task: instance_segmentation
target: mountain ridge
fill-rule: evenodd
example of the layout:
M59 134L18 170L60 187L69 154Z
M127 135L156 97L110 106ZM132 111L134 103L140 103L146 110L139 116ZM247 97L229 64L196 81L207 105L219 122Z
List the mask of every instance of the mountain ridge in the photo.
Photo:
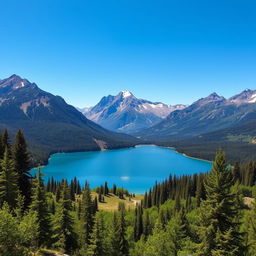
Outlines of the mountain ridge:
M97 123L106 128L114 131L130 133L140 130L153 125L157 123L166 117L170 113L175 110L182 109L187 106L180 104L174 106L165 104L161 102L152 102L148 100L136 98L130 91L125 90L120 92L115 96L111 95L105 96L93 107L80 110L87 118Z
M212 132L212 131L226 128L244 123L251 120L256 119L256 90L247 90L242 91L241 93L227 99L214 93L204 98L199 99L184 109L179 111L174 111L169 114L166 119L156 125L137 133L134 133L134 135L143 137L149 139L153 139L157 137L160 139L164 140L168 139L192 137L203 133Z
M68 152L88 150L100 150L104 144L109 149L114 148L134 146L139 140L128 135L115 133L107 130L89 120L74 107L66 103L63 98L41 90L35 83L30 83L27 79L23 79L17 75L13 75L8 78L0 80L0 129L8 129L12 136L19 129L23 130L28 140L30 148L35 153L34 157L36 161L41 160L46 161L51 153L60 152Z

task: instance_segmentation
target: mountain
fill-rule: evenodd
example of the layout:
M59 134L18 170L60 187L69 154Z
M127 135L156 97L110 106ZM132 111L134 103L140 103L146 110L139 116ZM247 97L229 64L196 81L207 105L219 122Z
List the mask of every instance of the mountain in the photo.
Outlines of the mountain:
M114 96L111 95L103 97L98 104L93 107L80 110L87 118L108 129L111 130L120 132L131 133L147 128L161 121L168 115L173 111L183 109L185 108L185 105L178 105L172 106L164 104L160 102L152 102L147 100L141 99L136 98L131 92L127 91L121 91L118 95Z
M143 130L134 135L149 139L155 139L164 141L167 140L179 140L196 136L202 134L243 124L256 119L256 90L247 90L228 99L225 98L213 93L207 97L200 99L183 110L171 112L163 121L148 129Z
M69 105L59 96L55 96L40 89L35 83L31 83L27 80L15 75L6 79L0 80L0 130L6 128L10 131L12 135L19 129L23 130L29 142L30 149L33 151L35 159L39 159L45 161L48 157L50 153L59 152L90 150L98 150L102 148L114 148L130 146L134 146L139 141L130 136L109 131L89 120L73 106Z
M256 103L256 90L253 90L247 89L245 90L241 93L230 98L229 101L230 102L236 104L245 104Z

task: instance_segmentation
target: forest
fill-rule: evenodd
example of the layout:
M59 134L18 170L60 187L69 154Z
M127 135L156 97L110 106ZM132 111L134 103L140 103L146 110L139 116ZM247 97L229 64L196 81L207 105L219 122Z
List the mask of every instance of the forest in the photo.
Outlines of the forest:
M44 176L40 169L35 177L30 176L31 162L31 157L22 131L18 131L12 144L10 141L7 130L0 135L0 255L7 256L52 255L57 252L77 256L193 256L256 256L256 205L254 201L256 194L256 161L227 163L224 151L219 150L216 154L212 169L206 174L196 174L192 176L171 176L163 182L157 183L145 193L143 199L132 208L127 206L123 201L127 198L131 200L135 196L128 191L115 185L109 189L107 182L98 188L90 189L90 183L80 184L78 179L57 181L50 179L44 182ZM112 211L100 211L100 206L109 195L114 195L121 199L117 209Z

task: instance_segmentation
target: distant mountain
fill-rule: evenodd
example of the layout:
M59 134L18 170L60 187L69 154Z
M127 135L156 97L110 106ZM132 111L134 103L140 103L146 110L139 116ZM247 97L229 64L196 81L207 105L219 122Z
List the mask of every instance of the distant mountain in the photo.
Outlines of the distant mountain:
M110 130L121 132L130 133L138 131L149 127L161 121L173 111L183 109L185 108L185 105L178 105L172 106L164 104L160 102L152 102L147 100L141 99L136 98L131 92L127 91L121 91L118 95L114 96L111 95L103 97L98 104L90 108L80 109L81 112L89 119L106 128Z
M101 148L115 148L127 146L133 146L139 141L131 136L111 132L101 127L88 119L76 109L72 106L67 104L63 98L51 94L40 89L35 83L31 83L27 80L15 75L6 79L0 80L0 130L8 128L13 135L20 127L23 130L29 142L30 147L35 155L36 158L46 160L49 154L55 152L79 151L86 150L98 150Z
M256 119L256 90L251 90L247 89L241 93L228 99L226 99L214 93L205 98L203 98L195 102L183 110L171 112L163 121L148 129L143 130L135 135L148 139L169 140L178 140L191 137L202 134L243 124Z

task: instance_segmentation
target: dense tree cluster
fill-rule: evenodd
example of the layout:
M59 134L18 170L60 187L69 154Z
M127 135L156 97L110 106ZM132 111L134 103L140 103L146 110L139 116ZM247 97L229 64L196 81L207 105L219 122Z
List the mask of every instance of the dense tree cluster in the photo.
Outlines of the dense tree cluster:
M8 133L6 129L0 136L0 207L6 201L12 209L16 206L16 200L20 192L24 199L24 207L27 207L30 202L31 198L31 177L29 173L30 167L30 158L29 154L27 150L27 145L23 133L19 130L16 135L14 144L11 146Z
M75 178L68 182L67 180L57 181L51 178L45 183L40 169L35 177L31 178L29 174L29 155L26 148L26 142L22 133L18 131L14 145L10 144L6 130L1 136L0 150L1 154L0 175L0 255L7 256L19 256L32 255L46 248L76 256L183 256L187 255L200 256L254 256L256 252L256 206L252 197L256 196L255 162L251 162L242 164L236 163L231 166L227 164L224 152L218 152L210 172L206 174L196 174L192 176L171 176L162 183L158 183L145 194L143 200L137 203L134 209L126 209L124 199L134 197L128 191L114 185L111 189L107 183L91 190L88 183L82 184ZM99 211L99 204L104 204L104 197L115 196L120 202L117 211Z

